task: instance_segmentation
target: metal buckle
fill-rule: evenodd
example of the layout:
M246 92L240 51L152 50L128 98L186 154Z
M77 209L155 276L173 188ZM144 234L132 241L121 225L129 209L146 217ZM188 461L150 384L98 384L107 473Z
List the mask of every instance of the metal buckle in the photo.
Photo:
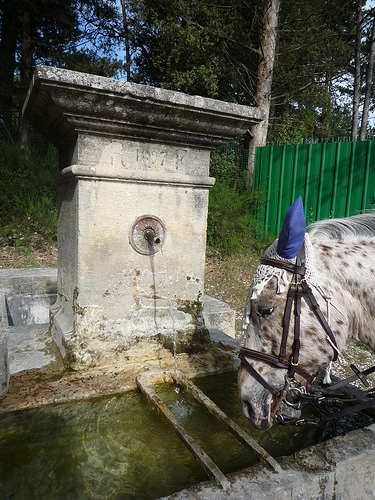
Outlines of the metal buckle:
M305 419L300 419L296 421L294 425L298 426L302 425L305 421Z
M306 391L305 387L301 386L303 387L291 387L289 390L289 392L297 392L299 396L306 393ZM285 404L298 410L301 405L301 403L302 402L298 401L296 403L289 401L288 401L287 397L288 395L286 394L285 400Z
M272 418L274 418L279 410L281 405L283 402L287 405L293 407L297 409L301 402L294 403L287 400L288 392L297 391L300 395L305 391L304 387L299 388L290 386L297 382L293 379L290 379L286 374L285 379L285 384L283 388L279 393L279 397L276 405L271 415ZM280 415L277 416L280 417Z

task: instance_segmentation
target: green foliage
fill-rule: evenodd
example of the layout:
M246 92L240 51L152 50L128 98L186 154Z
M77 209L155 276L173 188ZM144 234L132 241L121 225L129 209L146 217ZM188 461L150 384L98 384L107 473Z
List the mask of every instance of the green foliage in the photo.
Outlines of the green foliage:
M350 0L319 0L303 2L296 2L292 0L285 0L281 8L278 59L274 81L274 112L269 133L269 141L281 142L296 141L307 138L322 138L345 137L350 131L351 122L347 120L348 110L348 100L343 98L343 87L347 95L351 83L346 79L350 76L353 56L352 41L354 35L352 22L355 11L355 3Z
M240 192L235 190L222 182L216 182L214 186L210 189L208 216L207 241L209 246L223 255L232 255L250 247L257 248L264 245L264 242L258 240L257 231L257 209L258 205L264 197L262 193L258 191L249 190Z
M122 62L113 57L120 44L122 49L122 23L118 3L114 0L82 0L76 3L69 0L40 0L26 1L2 0L0 6L0 29L2 37L0 44L0 104L5 107L21 107L30 81L31 71L35 65L40 64L62 67L108 76L118 76L123 70Z
M77 51L71 51L67 54L64 54L60 59L59 66L73 71L77 71L112 78L116 78L123 69L123 61L112 59L108 57L100 57L96 55L94 51L87 51L79 50Z
M257 252L263 249L265 244L269 244L267 237L260 239L257 220L258 209L265 199L265 193L260 190L249 189L249 174L247 169L248 161L248 150L242 146L243 139L238 139L211 152L210 175L216 179L215 185L210 189L208 215L207 241L210 249L218 252L224 256L235 255L244 250L251 250Z
M246 2L237 0L202 2L193 2L186 0L166 0L160 3L153 0L126 0L130 34L129 39L133 52L133 80L138 82L239 103L253 105L256 92L260 37L262 31L264 1ZM304 2L284 0L281 7L278 37L277 59L273 77L272 108L269 135L270 141L298 141L307 137L326 138L347 136L351 124L347 119L348 102L343 100L343 87L348 92L352 69L354 25L355 3L351 0L308 0Z
M42 155L34 149L29 156L22 156L18 148L0 141L0 244L4 246L8 245L23 249L39 249L55 240L57 235L57 202L56 189L53 179L53 174L57 169L57 155L55 149L50 147L46 155ZM210 190L207 234L209 247L223 255L232 255L250 248L254 251L260 251L266 242L257 237L257 220L256 216L259 204L264 201L264 193L246 189L246 155L239 154L243 149L237 144L232 144L212 153L211 172L217 179L215 186Z
M50 147L46 155L42 157L36 150L27 156L22 156L17 146L16 147L0 142L0 242L3 246L7 245L28 248L43 248L43 246L56 239L57 233L57 193L52 174L57 170L57 154L54 148Z
M230 186L237 190L245 190L249 183L247 166L248 162L248 150L242 146L240 141L234 141L211 152L210 167L210 175L216 178L217 181Z
M253 103L254 78L249 77L249 63L256 70L258 58L258 34L255 28L257 17L256 13L262 1L246 2L239 0L228 0L224 6L220 0L214 0L208 3L183 0L167 0L162 2L126 0L127 9L131 26L131 44L134 49L133 80L138 83L145 83L179 91L230 101Z

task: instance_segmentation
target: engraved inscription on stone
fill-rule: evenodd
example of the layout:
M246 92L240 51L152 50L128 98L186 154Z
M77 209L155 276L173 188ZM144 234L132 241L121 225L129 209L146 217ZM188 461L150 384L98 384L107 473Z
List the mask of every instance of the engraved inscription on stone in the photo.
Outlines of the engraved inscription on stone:
M191 176L204 176L208 175L208 169L205 165L208 163L205 157L206 151L199 151L195 149L186 147L177 147L170 145L163 145L155 143L146 143L135 141L110 141L102 139L100 156L98 156L98 151L91 142L90 138L86 138L84 145L84 161L86 165L100 166L111 172L120 176L125 171L132 171L176 173L185 174Z
M146 171L153 171L176 172L192 175L206 175L205 169L200 168L204 162L200 157L200 153L187 148L163 147L153 144L145 144L139 143L132 152L128 149L124 156L123 163L125 168L129 168L133 160L133 165L138 169Z
M152 169L159 170L160 168L165 166L166 162L166 154L167 154L166 150L155 150L145 146L139 146L136 150L136 162L144 167L148 169Z
M109 165L113 168L121 168L122 162L122 158L123 148L121 142L112 142L103 147L101 156L100 161L101 163Z

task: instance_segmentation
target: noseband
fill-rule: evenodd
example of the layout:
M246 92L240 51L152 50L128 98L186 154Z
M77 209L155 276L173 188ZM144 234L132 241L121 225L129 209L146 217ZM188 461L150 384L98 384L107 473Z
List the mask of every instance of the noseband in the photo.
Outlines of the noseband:
M288 291L282 323L283 329L279 354L275 355L262 352L244 347L241 348L239 356L242 364L246 370L274 396L280 398L281 393L286 391L286 387L281 391L270 385L252 366L247 359L248 358L264 362L274 367L286 370L286 384L290 384L290 381L294 380L295 374L302 376L310 385L315 383L317 374L311 375L299 366L301 301L302 297L309 302L310 306L326 333L334 350L333 361L337 360L338 354L337 345L332 331L320 308L310 287L304 278L306 270L304 245L303 245L296 258L296 264L265 257L260 260L261 264L282 269L293 274L293 278ZM294 303L294 337L291 354L287 356L286 350L289 331L292 308ZM276 407L279 407L280 400Z

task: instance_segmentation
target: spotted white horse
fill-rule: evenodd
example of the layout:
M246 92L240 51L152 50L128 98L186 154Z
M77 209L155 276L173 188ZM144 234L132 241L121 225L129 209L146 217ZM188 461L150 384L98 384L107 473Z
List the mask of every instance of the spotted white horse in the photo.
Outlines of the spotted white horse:
M278 239L267 249L250 285L243 318L243 327L246 331L246 341L240 357L242 361L238 376L239 392L244 414L257 429L268 429L279 416L298 417L298 411L280 399L280 395L285 394L287 389L298 390L301 386L309 389L316 379L325 375L325 382L329 382L329 371L332 360L336 360L349 337L355 337L375 351L375 212L363 214L348 218L324 220L312 224L306 232L302 201L299 197L288 210Z

